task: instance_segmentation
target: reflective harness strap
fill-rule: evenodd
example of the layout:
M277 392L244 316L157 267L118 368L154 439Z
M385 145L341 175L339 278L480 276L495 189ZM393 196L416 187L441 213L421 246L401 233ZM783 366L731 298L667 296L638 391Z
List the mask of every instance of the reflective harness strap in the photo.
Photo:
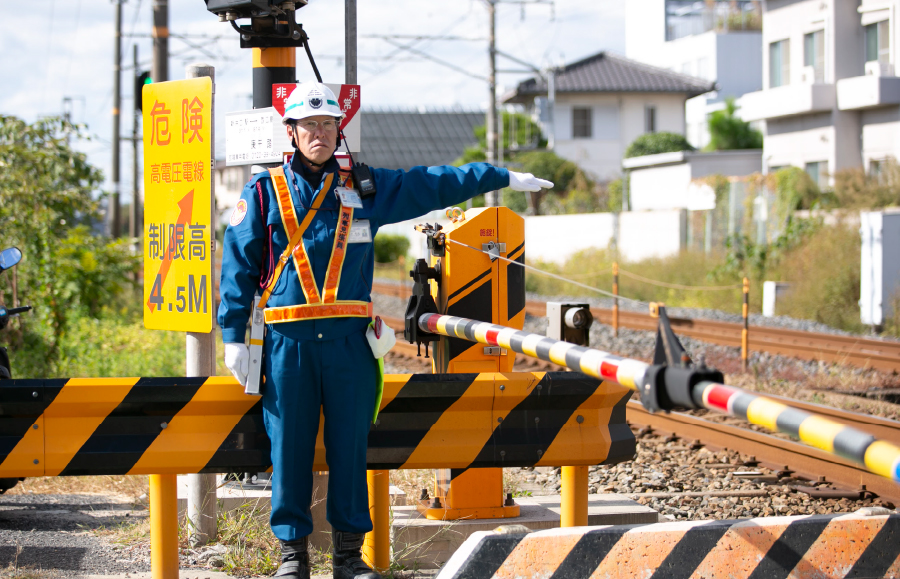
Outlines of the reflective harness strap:
M332 182L333 174L328 174L320 191L315 198L310 209L306 214L302 222L298 225L295 210L282 166L269 169L275 190L279 208L285 229L290 238L285 250L279 258L269 284L263 293L258 307L263 309L272 292L289 257L293 255L295 266L301 283L301 287L308 303L316 303L320 301L318 291L305 249L302 240L302 235L308 227L325 198Z
M271 324L320 318L359 317L372 317L374 305L370 302L356 301L340 301L335 303L323 304L311 304L266 308L264 314L266 323Z
M324 303L335 303L340 281L346 246L349 241L350 231L352 226L353 208L342 205L329 264L323 292L324 296ZM345 182L345 186L352 188L352 180L348 178Z
M301 305L264 308L265 323L270 324L321 318L354 317L372 317L372 303L352 300L340 301L336 299L352 221L353 209L342 206L323 290L324 302L320 297L302 237L330 189L334 178L333 172L326 175L321 188L301 224L297 224L296 214L283 168L277 167L270 170L285 230L291 237L287 247L279 260L270 283L261 297L259 307L263 308L291 254L293 259L307 303Z

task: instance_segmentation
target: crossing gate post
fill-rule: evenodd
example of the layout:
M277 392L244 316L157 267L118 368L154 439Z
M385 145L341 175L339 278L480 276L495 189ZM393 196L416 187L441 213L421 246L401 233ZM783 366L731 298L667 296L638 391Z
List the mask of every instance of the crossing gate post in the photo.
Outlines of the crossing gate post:
M150 511L151 533L151 569L152 579L178 579L179 573L177 507L177 474L154 474L150 477Z
M563 466L561 470L561 514L560 527L567 527L586 526L588 522L588 466Z
M390 564L390 537L389 470L367 470L367 477L370 515L373 525L373 530L367 533L363 547L363 557L370 566L381 572L386 572Z

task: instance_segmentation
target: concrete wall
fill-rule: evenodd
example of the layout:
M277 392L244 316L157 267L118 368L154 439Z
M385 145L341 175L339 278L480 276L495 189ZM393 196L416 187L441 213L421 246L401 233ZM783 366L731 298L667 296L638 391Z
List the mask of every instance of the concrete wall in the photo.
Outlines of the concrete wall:
M689 207L690 191L693 180L716 174L728 176L745 176L762 171L762 156L759 150L706 153L683 153L684 162L634 167L630 172L630 196L631 208L636 211L649 210L680 209ZM640 158L631 158L629 162L663 156L656 155Z
M688 200L688 187L691 181L691 166L687 163L655 167L630 171L630 207L636 211L673 209L686 207Z

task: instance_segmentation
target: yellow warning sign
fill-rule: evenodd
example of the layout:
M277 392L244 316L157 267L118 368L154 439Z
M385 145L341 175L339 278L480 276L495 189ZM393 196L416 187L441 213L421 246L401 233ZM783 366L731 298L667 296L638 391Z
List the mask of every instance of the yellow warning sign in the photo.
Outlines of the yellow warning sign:
M211 131L213 120L211 78L197 78L143 86L144 176L145 201L144 218L144 326L150 329L195 332L210 332L212 328L213 305L212 202L211 198L213 171Z

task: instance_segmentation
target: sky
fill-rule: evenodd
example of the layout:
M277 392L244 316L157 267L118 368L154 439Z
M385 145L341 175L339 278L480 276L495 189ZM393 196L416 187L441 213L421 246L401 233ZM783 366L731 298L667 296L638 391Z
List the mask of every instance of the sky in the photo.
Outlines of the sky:
M90 162L109 176L111 165L115 1L109 0L0 0L0 16L5 25L0 40L0 78L5 79L0 96L0 114L16 116L30 122L42 117L62 115L64 98L70 98L72 121L86 125L91 139L74 145L87 154ZM484 0L357 0L358 40L358 80L363 108L417 109L454 108L482 111L488 104L487 70L488 14ZM540 68L572 62L604 50L625 54L624 1L615 0L545 0L539 3L497 3L496 48ZM237 33L206 10L204 0L169 0L169 80L185 79L185 64L203 61L216 67L216 129L218 145L224 149L224 113L252 108L252 77L251 50L241 50ZM344 82L344 2L337 0L312 0L296 14L310 37L310 46L324 82ZM138 47L140 70L150 70L152 54L152 0L126 0L123 9L121 136L130 137L132 131L133 45ZM499 94L534 75L515 63L498 56L498 70L520 71L498 74ZM121 143L122 202L127 204L131 195L132 144ZM303 49L297 51L297 75L299 80L315 80ZM413 36L451 36L454 40L414 40Z

